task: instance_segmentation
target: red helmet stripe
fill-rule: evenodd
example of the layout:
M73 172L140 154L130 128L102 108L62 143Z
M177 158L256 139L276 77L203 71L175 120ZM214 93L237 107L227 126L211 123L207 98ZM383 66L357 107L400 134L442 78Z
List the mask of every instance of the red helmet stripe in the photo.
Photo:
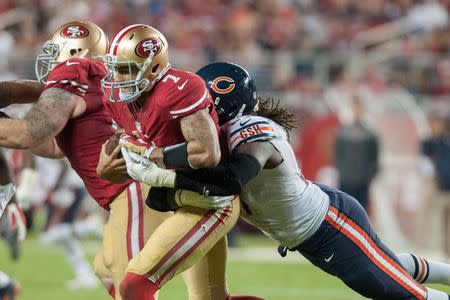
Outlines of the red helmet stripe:
M141 24L135 24L124 28L115 35L111 44L109 52L110 55L115 55L117 54L117 50L120 42L125 35L132 30L141 27L146 27L149 25Z

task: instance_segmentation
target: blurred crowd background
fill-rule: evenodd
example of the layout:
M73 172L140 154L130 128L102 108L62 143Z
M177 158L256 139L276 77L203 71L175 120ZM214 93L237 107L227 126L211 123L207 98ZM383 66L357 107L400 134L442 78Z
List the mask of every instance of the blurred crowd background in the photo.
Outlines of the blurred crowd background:
M0 80L19 78L34 79L34 61L44 42L62 23L75 19L89 19L101 26L111 37L122 28L133 23L145 23L158 28L169 40L171 62L174 67L195 71L211 61L232 61L248 69L256 81L259 96L275 98L298 115L298 127L291 135L300 166L307 178L345 189L360 199L368 211L378 231L388 245L411 251L415 248L425 249L450 256L449 232L450 201L450 0L210 0L0 0Z

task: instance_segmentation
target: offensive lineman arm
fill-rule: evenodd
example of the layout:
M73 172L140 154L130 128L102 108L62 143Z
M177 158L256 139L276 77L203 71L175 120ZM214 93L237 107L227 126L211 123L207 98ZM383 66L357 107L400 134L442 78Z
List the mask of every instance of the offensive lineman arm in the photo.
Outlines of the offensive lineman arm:
M41 82L30 80L15 80L9 81L0 82L0 108L6 107L12 104L22 104L36 102L44 90L45 86ZM48 158L62 158L64 155L57 145L55 139L49 139L48 141L37 147L30 150L36 155Z
M219 163L221 154L217 131L213 121L208 112L208 108L205 108L185 117L181 118L180 123L183 135L187 142L180 145L181 149L175 153L175 151L167 151L170 147L156 149L150 154L149 159L158 163L162 163L176 167L186 167L199 168L214 167ZM182 161L187 160L185 163L177 164L178 161Z
M49 139L57 135L64 127L69 119L81 115L86 109L86 104L82 97L60 88L49 88L42 93L37 103L27 114L24 120L16 120L0 119L0 146L12 148L26 149L36 147L45 142Z
M6 107L12 104L20 104L36 102L39 98L44 89L44 85L38 81L26 80L15 80L13 81L8 81L0 82L0 108Z
M30 149L31 152L36 155L39 156L52 159L61 159L65 157L64 153L61 150L57 144L55 138L50 138L38 146Z

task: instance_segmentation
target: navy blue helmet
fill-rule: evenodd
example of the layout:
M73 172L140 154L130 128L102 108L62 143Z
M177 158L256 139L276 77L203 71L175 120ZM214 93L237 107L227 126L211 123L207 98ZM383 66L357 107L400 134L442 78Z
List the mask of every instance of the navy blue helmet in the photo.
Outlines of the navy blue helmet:
M196 72L205 82L213 99L219 119L219 126L234 118L253 112L257 104L256 89L253 79L245 69L236 64L224 62L217 62L205 66Z

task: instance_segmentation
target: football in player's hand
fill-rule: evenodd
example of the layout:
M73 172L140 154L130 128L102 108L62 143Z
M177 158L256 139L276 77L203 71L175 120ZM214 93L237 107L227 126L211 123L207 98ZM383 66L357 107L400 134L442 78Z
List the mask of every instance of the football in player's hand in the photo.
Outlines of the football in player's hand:
M108 139L108 140L105 147L105 151L107 155L111 155L116 147L118 146L120 137L120 133L116 133ZM117 158L123 157L122 156L121 151L120 153L119 151Z

